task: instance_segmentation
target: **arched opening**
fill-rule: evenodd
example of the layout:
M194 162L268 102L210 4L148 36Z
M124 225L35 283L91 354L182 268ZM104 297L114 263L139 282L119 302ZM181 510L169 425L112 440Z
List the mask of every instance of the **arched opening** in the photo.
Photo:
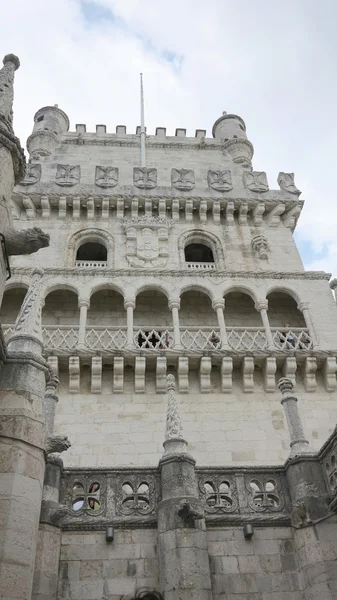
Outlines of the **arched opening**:
M89 241L83 243L78 249L76 255L76 266L81 267L106 266L107 260L107 248L101 243L97 241Z
M122 349L126 344L126 314L123 296L117 291L110 289L102 289L93 293L90 299L90 306L87 313L86 331L85 342L87 347L97 350Z
M151 349L162 350L173 346L173 338L172 317L171 312L168 307L168 300L163 292L156 290L145 290L137 295L134 313L134 340L136 347L144 349Z
M4 293L0 311L0 322L4 332L6 340L11 334L17 317L27 292L28 288L24 287L17 287L6 290Z
M180 300L180 309L179 314L181 337L181 342L184 348L198 350L217 349L221 347L220 332L219 332L217 316L212 306L210 297L205 292L194 290L190 290L182 293Z
M198 243L191 243L186 246L184 251L185 253L185 261L187 262L210 263L214 263L214 258L212 249L204 244Z
M58 289L51 292L46 296L44 306L42 310L42 322L45 350L53 350L57 349L68 350L75 348L78 343L79 315L78 299L77 295L74 291L66 289Z
M253 299L246 293L239 291L232 291L225 295L225 309L224 313L227 332L228 342L231 347L236 350L261 350L267 348L267 341L265 331L262 323L260 314L255 308Z
M297 303L294 298L287 293L282 291L273 291L267 296L268 304L268 316L275 346L280 349L306 349L310 348L312 344L303 314L297 307Z

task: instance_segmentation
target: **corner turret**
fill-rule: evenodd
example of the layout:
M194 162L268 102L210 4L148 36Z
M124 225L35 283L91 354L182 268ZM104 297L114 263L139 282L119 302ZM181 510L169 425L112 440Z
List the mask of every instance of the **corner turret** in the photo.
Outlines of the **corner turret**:
M69 130L69 119L65 112L60 109L56 106L47 106L38 110L34 117L34 125L32 134L27 138L27 148L31 158L35 158L37 159L42 156L47 156L53 153L56 148L60 145L62 135Z
M234 162L240 164L244 167L251 167L251 162L254 152L253 146L247 137L245 123L242 118L234 114L228 114L224 111L222 115L213 125L212 132L213 137L222 141L224 150L226 150L231 156Z

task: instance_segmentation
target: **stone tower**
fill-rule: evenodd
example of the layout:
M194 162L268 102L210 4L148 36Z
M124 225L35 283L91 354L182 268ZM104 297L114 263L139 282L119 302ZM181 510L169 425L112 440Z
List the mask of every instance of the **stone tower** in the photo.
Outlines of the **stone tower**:
M140 166L140 128L132 135L120 124L112 134L102 124L90 133L82 123L70 132L68 116L55 105L38 110L27 145L30 157L25 176L15 187L12 196L13 221L22 231L36 225L50 235L50 246L41 253L11 258L11 271L0 314L10 351L19 351L19 340L29 339L40 362L50 373L44 400L44 412L45 454L44 485L32 503L40 510L32 598L36 600L130 600L134 598L176 600L332 600L337 594L337 531L335 509L337 502L337 405L336 401L337 311L326 273L305 271L292 235L303 205L292 173L279 172L277 189L270 189L266 173L252 170L253 147L241 116L224 113L214 124L211 138L200 128L189 138L181 127L170 137L162 126L146 138L147 167ZM30 329L25 338L19 330L22 318ZM33 385L33 373L27 373L27 385ZM67 449L63 465L58 453ZM19 589L14 598L27 598ZM36 453L41 462L41 442Z

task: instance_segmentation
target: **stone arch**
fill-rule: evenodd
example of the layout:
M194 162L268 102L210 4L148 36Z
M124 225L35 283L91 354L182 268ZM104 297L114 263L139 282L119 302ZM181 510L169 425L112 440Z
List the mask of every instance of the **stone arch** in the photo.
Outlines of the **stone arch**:
M170 295L170 290L166 288L163 284L160 284L154 281L152 282L148 281L147 283L140 286L135 290L135 299L140 294L144 292L149 292L154 291L163 293L167 298L168 300Z
M178 249L181 268L185 268L186 264L185 257L185 249L187 245L194 243L205 245L212 250L215 265L219 270L223 270L225 267L224 253L222 244L219 238L211 232L199 229L195 229L182 233L178 240Z
M301 327L306 328L306 323L302 312L298 307L300 301L296 292L283 286L274 286L267 292L268 308L268 314L269 322L271 327L285 327L287 326L291 328Z
M231 293L236 292L244 294L248 296L253 300L254 304L258 302L258 298L256 293L254 289L253 289L247 285L237 284L233 284L235 285L231 285L224 291L223 296L226 300L226 296Z
M76 287L68 284L57 284L58 283L48 288L44 297L44 304L42 310L42 322L43 326L57 327L62 326L72 328L78 326L79 318L78 291Z
M218 326L217 316L212 304L213 297L211 292L206 288L196 285L187 285L182 288L180 295L180 307L179 316L181 327L196 328L213 328Z
M10 325L14 324L18 315L27 292L29 287L28 284L11 282L11 284L6 287L2 300L0 311L0 323L3 325Z
M202 285L194 284L186 284L180 288L179 293L179 297L180 297L185 293L191 291L203 293L209 297L211 301L213 301L215 296L214 291Z
M68 243L66 261L66 266L70 267L74 267L76 258L77 251L84 243L95 242L104 245L107 250L107 267L112 269L114 262L114 237L106 231L98 228L88 228L76 232L70 236Z
M44 302L49 294L58 290L67 290L71 292L74 292L79 298L80 292L80 291L78 287L74 284L69 283L67 282L62 279L58 280L54 280L49 282L43 290L41 296Z
M111 290L119 294L125 299L125 290L124 290L119 286L112 282L108 282L103 280L98 282L90 288L88 295L89 300L90 300L92 296L98 292L103 291L106 289Z
M298 305L301 301L301 299L297 291L291 288L290 286L286 285L287 286L274 284L270 286L266 292L266 299L272 293L276 292L283 293L286 295L291 296Z
M225 307L224 314L227 327L242 328L260 328L262 325L261 316L255 306L256 304L256 297L252 290L245 286L237 285L230 288L224 293Z

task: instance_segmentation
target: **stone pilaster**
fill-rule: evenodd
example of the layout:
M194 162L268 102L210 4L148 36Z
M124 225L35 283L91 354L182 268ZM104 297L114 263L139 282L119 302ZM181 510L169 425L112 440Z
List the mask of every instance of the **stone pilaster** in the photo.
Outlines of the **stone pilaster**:
M202 506L199 498L195 470L195 461L187 451L187 443L182 434L182 428L175 393L175 378L171 375L167 375L167 388L168 402L164 454L159 464L161 475L162 499L158 508L158 528L160 571L161 590L164 594L166 600L211 600L212 596L209 563L206 540L205 521Z
M44 452L45 440L45 425L43 405L46 381L49 376L49 367L42 357L41 304L39 290L42 273L38 271L33 274L31 284L18 316L11 339L8 344L8 354L1 371L0 394L0 511L2 521L2 535L0 539L0 589L4 598L12 598L25 600L31 597L37 539L45 464Z

